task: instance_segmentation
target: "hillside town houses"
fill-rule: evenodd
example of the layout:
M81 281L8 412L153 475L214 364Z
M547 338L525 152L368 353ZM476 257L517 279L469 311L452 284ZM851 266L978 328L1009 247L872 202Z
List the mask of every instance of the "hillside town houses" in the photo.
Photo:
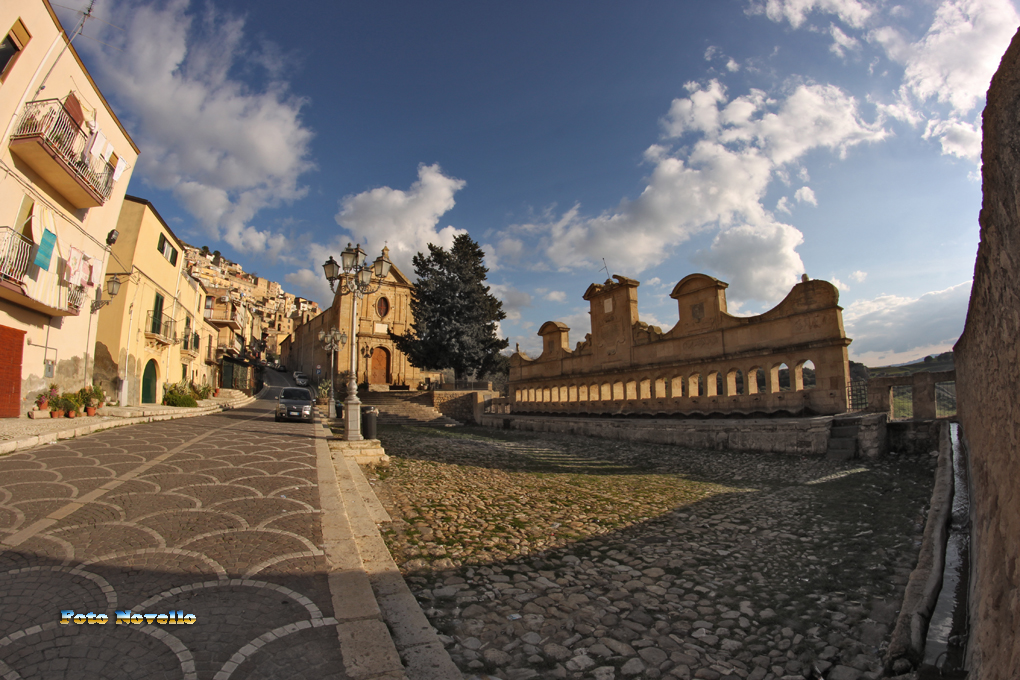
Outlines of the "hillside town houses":
M95 382L103 387L108 401L128 405L161 402L165 385L178 382L250 390L255 386L254 364L278 358L280 343L300 324L321 313L316 303L284 292L278 283L261 278L207 248L191 247L178 237L148 199L125 195L140 151L90 75L48 0L0 4L0 111L0 312L0 417L17 417L31 410L37 394L56 384L59 392L76 391Z

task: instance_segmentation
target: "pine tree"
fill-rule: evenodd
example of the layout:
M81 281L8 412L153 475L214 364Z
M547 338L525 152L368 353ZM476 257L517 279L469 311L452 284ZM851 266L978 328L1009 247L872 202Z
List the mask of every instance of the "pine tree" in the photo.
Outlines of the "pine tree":
M496 336L497 323L506 317L501 302L490 293L485 281L488 270L483 263L484 252L467 234L456 236L450 252L429 243L429 255L418 253L413 259L413 265L418 279L412 290L411 307L414 321L409 332L393 338L397 347L414 365L423 370L453 369L458 380L493 365L499 352L508 346L508 339Z

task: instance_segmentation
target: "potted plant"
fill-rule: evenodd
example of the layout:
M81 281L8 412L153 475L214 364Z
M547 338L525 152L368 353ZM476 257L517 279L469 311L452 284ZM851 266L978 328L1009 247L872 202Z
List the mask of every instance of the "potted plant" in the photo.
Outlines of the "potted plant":
M317 387L317 404L322 405L327 404L330 390L330 385L328 381L321 381Z
M81 388L77 394L78 401L88 416L93 416L95 413L95 407L96 403L93 388L88 386Z
M79 401L76 393L66 392L60 398L59 402L67 417L72 418L77 417L78 413L81 409L81 405Z
M95 399L95 405L97 408L101 408L105 405L106 397L104 390L98 382L95 382L92 387L93 395Z
M59 398L59 390L57 384L51 384L47 392L43 392L38 395L36 399L36 404L40 410L47 410L52 405L56 403Z

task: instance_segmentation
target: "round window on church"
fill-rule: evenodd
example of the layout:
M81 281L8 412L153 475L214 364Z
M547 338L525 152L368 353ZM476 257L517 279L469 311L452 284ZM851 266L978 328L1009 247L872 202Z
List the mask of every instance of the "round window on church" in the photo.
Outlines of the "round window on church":
M390 305L386 297L381 297L377 302L377 312L380 318L384 318L390 310Z

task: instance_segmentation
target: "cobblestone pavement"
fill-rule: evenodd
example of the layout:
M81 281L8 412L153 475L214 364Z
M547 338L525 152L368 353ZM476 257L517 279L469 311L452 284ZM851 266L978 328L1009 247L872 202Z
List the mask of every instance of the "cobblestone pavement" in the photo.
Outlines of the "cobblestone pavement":
M531 678L700 678L868 680L885 676L880 661L916 557L936 463L930 456L838 463L787 456L709 451L572 436L465 428L454 431L386 427L379 434L392 461L388 469L369 470L371 482L396 520L385 537L426 614L466 677Z
M323 558L313 425L273 422L271 400L224 413L116 429L0 457L0 676L7 678L115 678L142 677L199 679L256 678L345 678ZM160 619L127 625L114 624L117 610L145 614L179 612L196 617L193 623L172 625ZM60 624L61 610L108 615L109 623Z

